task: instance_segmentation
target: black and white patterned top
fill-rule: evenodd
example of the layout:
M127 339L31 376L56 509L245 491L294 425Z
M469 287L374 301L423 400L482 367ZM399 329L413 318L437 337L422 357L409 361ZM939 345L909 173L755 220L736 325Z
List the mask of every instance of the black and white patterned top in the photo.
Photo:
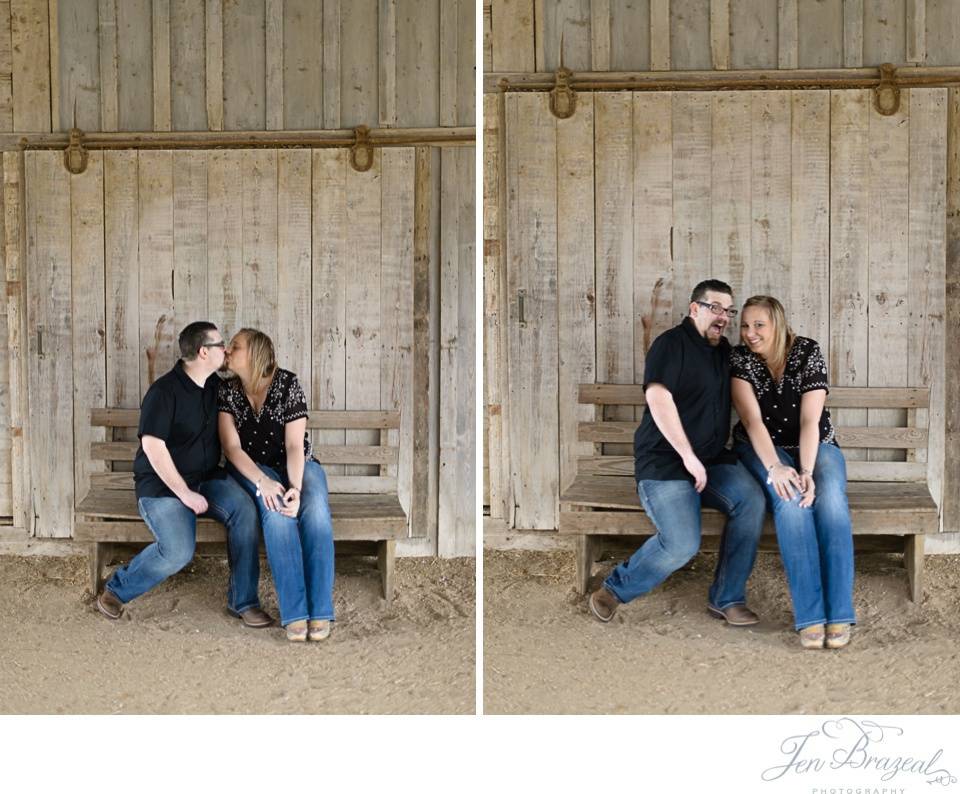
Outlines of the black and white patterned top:
M308 416L305 394L297 377L293 372L278 368L267 391L263 406L259 414L255 412L244 391L240 379L235 377L221 382L218 397L218 410L232 415L239 435L242 449L257 463L266 465L283 474L286 468L286 455L284 443L285 424ZM312 447L306 432L304 438L304 456L308 459L312 453Z
M819 389L829 392L827 368L820 348L816 341L805 337L797 336L787 357L781 382L775 382L763 359L743 344L734 347L731 354L731 376L749 382L757 399L764 422L775 445L786 448L799 448L801 395ZM824 407L819 421L820 441L836 445L835 432L828 409ZM733 431L735 442L750 442L745 427L739 421Z

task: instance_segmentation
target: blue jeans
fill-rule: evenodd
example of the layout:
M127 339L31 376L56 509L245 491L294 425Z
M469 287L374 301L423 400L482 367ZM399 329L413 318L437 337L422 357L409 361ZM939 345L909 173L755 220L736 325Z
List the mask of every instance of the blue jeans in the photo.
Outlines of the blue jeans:
M745 587L754 564L765 513L763 492L744 467L738 463L707 466L707 485L700 495L688 480L643 480L638 483L638 494L644 509L659 531L644 543L626 562L619 565L603 583L623 604L648 592L689 561L699 550L701 535L701 505L716 508L727 514L728 520L722 536L714 579L709 592L709 604L719 609L746 603Z
M836 445L820 444L814 469L815 499L811 508L801 508L799 494L789 501L778 496L772 485L766 485L767 475L765 468L749 443L741 442L736 445L736 452L744 464L764 487L775 524L778 541L791 595L797 629L827 623L855 623L853 600L853 581L854 577L852 527L846 492L846 469L843 453ZM776 451L781 461L799 469L799 457L777 446Z
M196 515L176 497L145 497L138 500L138 510L156 541L145 548L126 565L118 569L105 585L120 601L125 603L143 594L186 566L193 557L196 540ZM257 589L259 574L259 530L254 503L234 479L228 476L222 479L202 481L196 490L208 500L209 510L203 515L225 524L228 534L228 552L230 564L228 607L235 615L259 604Z
M334 620L333 595L334 571L334 553L333 532L326 476L320 464L312 460L306 460L304 469L300 510L296 519L268 509L262 496L256 497L256 485L247 479L228 462L227 467L246 491L253 495L263 529L265 544L277 594L282 626L300 620ZM270 467L259 465L260 469L268 476L289 488L289 482Z

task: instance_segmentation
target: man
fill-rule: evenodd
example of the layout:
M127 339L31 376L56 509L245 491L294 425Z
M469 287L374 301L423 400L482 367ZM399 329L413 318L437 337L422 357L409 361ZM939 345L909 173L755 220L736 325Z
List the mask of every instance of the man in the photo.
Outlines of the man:
M227 526L230 569L228 608L250 628L271 626L273 619L260 608L257 589L259 577L258 522L256 508L248 494L219 465L221 450L218 433L217 395L219 379L215 374L224 364L224 341L215 324L201 321L189 324L179 335L181 358L171 371L157 379L149 388L142 402L138 435L141 442L133 465L138 510L156 540L114 573L96 599L97 609L110 619L119 619L125 604L159 584L191 562L195 550L197 516L209 516Z
M648 592L689 561L699 549L701 533L701 504L717 509L729 516L719 548L717 568L707 604L710 614L736 626L752 625L760 620L745 604L745 584L751 573L764 520L765 502L762 488L726 446L730 431L731 402L729 365L730 345L723 335L728 322L736 317L730 286L716 279L698 283L691 296L688 318L656 339L647 354L644 379L647 407L635 437L635 474L640 502L658 530L628 561L619 565L589 599L590 610L599 621L610 622L618 606Z

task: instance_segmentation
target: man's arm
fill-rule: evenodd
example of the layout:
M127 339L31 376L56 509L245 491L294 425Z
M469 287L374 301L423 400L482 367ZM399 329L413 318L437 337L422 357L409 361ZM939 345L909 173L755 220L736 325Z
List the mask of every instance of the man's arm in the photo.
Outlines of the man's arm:
M662 434L680 456L686 470L694 477L697 493L702 492L706 485L707 479L705 468L694 452L684 430L671 392L660 383L650 383L646 389L646 400L655 423Z
M151 466L163 482L174 494L181 501L196 514L199 515L207 511L208 507L207 501L202 495L191 490L181 476L174 463L164 440L154 436L142 435L141 442L144 452Z

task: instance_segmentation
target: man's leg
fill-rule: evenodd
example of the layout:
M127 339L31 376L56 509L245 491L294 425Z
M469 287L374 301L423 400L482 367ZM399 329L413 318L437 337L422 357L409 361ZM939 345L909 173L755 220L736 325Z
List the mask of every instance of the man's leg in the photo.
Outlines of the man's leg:
M105 589L122 603L126 603L148 591L187 565L193 558L196 534L196 518L194 513L175 497L158 497L138 499L138 510L157 541L145 548L126 565L118 569L105 585Z
M714 465L707 468L707 485L701 495L704 505L720 510L729 516L721 540L715 577L708 596L709 603L715 614L746 603L746 583L752 571L763 526L766 504L763 491L757 481L740 462L730 465ZM749 616L744 612L741 619L727 617L728 621L740 624L756 623L756 616Z
M659 531L641 546L628 561L617 566L604 582L604 587L622 603L626 603L648 592L689 561L698 552L700 541L700 498L692 484L685 480L643 480L638 485L638 493L644 509Z

